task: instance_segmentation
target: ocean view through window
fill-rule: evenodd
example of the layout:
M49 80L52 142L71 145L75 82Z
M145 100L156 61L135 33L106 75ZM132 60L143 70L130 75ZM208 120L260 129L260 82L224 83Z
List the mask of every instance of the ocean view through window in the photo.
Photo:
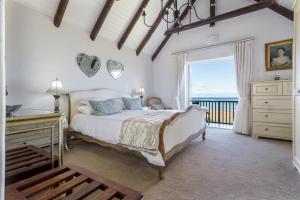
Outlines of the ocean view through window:
M238 97L237 93L235 73L234 66L234 60L233 56L214 59L205 60L189 63L190 69L190 94L192 103L209 108L209 112L207 115L207 122L211 123L226 124L233 124L236 106L238 102Z

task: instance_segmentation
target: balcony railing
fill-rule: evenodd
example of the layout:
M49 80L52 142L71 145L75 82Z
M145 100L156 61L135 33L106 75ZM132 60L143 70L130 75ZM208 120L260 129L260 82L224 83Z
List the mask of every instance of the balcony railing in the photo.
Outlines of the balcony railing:
M234 120L235 112L238 101L227 101L219 100L221 101L215 100L192 100L192 104L200 105L200 106L208 108L209 111L208 112L206 116L206 120L209 124L210 123L229 124L232 125Z

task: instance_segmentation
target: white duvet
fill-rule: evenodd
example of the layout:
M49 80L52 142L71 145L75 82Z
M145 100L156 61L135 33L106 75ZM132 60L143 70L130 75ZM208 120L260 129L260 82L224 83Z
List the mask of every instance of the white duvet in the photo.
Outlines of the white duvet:
M141 116L148 112L153 112L153 110L136 110L134 111L124 111L120 113L106 116L100 116L81 114L77 114L73 116L70 125L71 131L75 131L102 141L113 144L118 144L118 139L121 132L121 127L123 121L129 118ZM132 149L139 151L148 161L148 162L157 166L166 166L160 153L154 155L138 149L132 147ZM174 110L174 114L179 111Z

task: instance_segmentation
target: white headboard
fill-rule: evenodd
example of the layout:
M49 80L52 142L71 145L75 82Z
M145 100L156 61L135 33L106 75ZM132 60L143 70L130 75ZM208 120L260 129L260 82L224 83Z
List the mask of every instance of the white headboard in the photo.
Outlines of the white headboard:
M132 96L128 93L124 92L110 89L104 88L99 88L101 89L83 90L79 91L75 91L69 92L69 121L76 113L77 115L78 111L77 109L80 104L80 101L83 100L97 98L105 98L109 99L110 98L129 97Z

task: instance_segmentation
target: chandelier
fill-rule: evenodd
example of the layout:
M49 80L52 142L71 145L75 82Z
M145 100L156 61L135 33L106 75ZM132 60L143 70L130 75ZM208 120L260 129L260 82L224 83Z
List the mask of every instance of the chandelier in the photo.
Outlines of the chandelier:
M163 4L163 0L161 0L161 11L159 12L163 12L162 19L166 22L167 28L168 29L169 28L169 24L174 24L174 26L181 27L182 25L182 20L184 19L180 19L181 14L186 10L188 13L189 19L189 23L191 23L192 19L192 12L199 21L204 20L204 18L200 18L195 7L191 1L192 0L187 0L187 2L179 6L177 0L174 0L172 4L163 10L164 8ZM151 28L153 25L152 26L146 23L146 12L144 7L142 14L144 25ZM214 2L209 5L211 6L215 6L215 1L212 1ZM170 16L171 14L171 18Z

